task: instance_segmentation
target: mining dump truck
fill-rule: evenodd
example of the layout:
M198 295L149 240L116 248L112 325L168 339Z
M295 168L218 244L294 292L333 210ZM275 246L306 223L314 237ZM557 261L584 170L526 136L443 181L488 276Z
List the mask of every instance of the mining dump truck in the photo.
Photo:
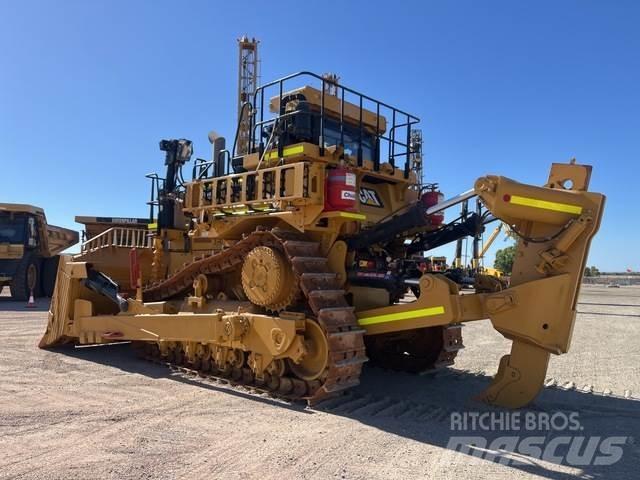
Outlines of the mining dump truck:
M36 297L53 295L60 253L78 242L78 233L68 229L47 224L43 209L31 205L0 203L0 290L9 285L12 297L16 300L27 300L32 293Z
M226 149L226 140L211 132L212 159L195 159L187 181L183 169L192 156L192 143L185 139L161 140L166 175L153 175L147 240L130 248L114 248L96 264L98 249L61 261L48 324L40 345L42 349L65 344L84 345L128 341L147 359L188 368L289 399L305 399L311 404L356 386L367 359L391 369L418 372L452 365L462 346L462 323L487 319L512 343L511 352L501 359L497 374L480 399L495 405L518 408L533 400L542 387L550 354L564 354L569 348L581 278L590 243L600 224L605 196L588 191L591 166L554 163L543 186L527 185L496 174L479 177L470 190L445 200L441 192L422 188L419 149L411 139L418 117L316 74L303 71L259 87L244 103L233 147ZM498 218L519 236L510 287L490 292L461 295L457 284L437 272L418 272L414 255L477 233ZM483 210L446 223L444 210L477 196ZM119 265L128 260L130 279L124 287L114 280L111 265ZM417 298L406 296L411 287L419 286Z

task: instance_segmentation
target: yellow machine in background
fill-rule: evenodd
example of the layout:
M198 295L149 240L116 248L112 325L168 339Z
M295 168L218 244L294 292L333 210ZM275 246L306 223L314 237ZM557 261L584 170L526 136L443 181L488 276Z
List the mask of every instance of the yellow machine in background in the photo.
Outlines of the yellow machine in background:
M100 271L105 270L109 272L109 277L118 284L120 290L134 292L137 287L137 279L131 279L131 256L134 255L140 270L140 277L150 279L153 240L149 234L149 226L152 221L148 218L82 216L75 216L75 222L84 225L80 247L80 254L76 255L76 259L90 259L93 268Z
M48 224L43 209L32 205L0 203L0 292L4 286L9 286L12 298L16 300L27 300L31 294L35 297L52 296L56 277L60 253L78 242L78 233L68 229Z
M591 167L577 164L553 164L547 183L539 187L492 175L480 177L469 191L445 201L434 189L424 189L416 173L421 169L420 147L412 134L418 121L417 117L337 83L335 79L302 72L259 87L240 107L239 137L244 148L227 150L223 138L211 133L213 160L195 160L190 181L183 181L182 168L193 154L190 140L163 140L159 146L165 153L166 177L153 177L149 243L139 242L134 253L125 248L111 250L114 260L125 255L131 260L129 298L111 278L109 258L102 256L98 269L92 250L61 263L47 330L40 344L44 348L65 343L93 344L132 340L146 355L222 376L290 398L303 398L312 403L358 384L362 366L367 359L395 369L418 371L451 364L462 345L461 323L489 318L496 329L513 342L511 354L502 358L497 376L481 398L496 405L519 407L533 400L542 386L550 353L561 354L569 348L580 282L591 240L600 225L605 196L587 191ZM520 237L510 287L496 292L460 295L457 285L442 275L416 273L412 256L482 230L492 215L508 225ZM445 224L443 210L477 196L485 209L484 214ZM419 297L411 303L398 303L412 285L419 285Z

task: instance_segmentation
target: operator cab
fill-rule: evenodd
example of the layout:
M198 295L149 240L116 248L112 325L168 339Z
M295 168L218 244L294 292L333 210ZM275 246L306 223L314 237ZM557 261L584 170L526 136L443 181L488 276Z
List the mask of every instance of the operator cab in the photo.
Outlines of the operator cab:
M361 110L355 104L345 101L342 110L340 99L334 95L325 92L324 100L325 118L321 114L323 100L321 91L310 86L305 87L286 93L280 102L279 96L270 99L270 111L280 115L274 123L265 128L264 135L267 139L272 135L274 128L283 134L276 137L276 148L280 140L285 146L305 142L323 146L330 149L343 145L344 155L357 159L361 148L363 160L373 161L378 146L376 132L382 136L386 131L386 119L366 109ZM359 119L362 112L362 123Z
M415 202L419 196L421 179L421 141L415 142L417 117L339 84L333 79L302 71L259 87L242 107L233 146L226 150L226 139L210 131L209 140L212 145L212 160L195 159L191 182L186 183L182 211L202 224L214 217L250 215L269 215L286 211L308 212L290 216L292 222L314 222L313 228L326 228L328 218L350 212L366 223L375 224ZM324 217L316 222L312 219L322 213Z
M0 244L17 245L21 245L27 248L36 248L39 244L39 238L40 234L38 226L38 221L35 215L37 207L16 205L16 209L4 208L0 208ZM35 213L30 213L31 209Z
M279 164L293 163L307 158L316 159L329 155L328 162L337 158L343 159L353 167L374 172L380 176L391 176L404 181L409 179L416 150L410 141L412 129L420 120L416 117L337 83L336 79L319 76L308 72L301 72L267 84L258 88L252 100L248 124L249 132L245 135L236 134L236 147L239 137L248 137L248 153L242 154L226 152L227 173L241 173ZM312 84L290 89L289 84L301 81ZM219 163L225 160L216 157Z
M23 214L17 214L0 212L0 244L23 244L26 236L26 223L27 217Z

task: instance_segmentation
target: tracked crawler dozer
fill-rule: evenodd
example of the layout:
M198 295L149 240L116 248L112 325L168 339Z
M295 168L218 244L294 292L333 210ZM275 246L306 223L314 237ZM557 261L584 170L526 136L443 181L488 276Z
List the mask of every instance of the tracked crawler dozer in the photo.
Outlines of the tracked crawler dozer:
M498 331L513 342L511 352L501 360L496 378L480 398L493 404L516 408L530 402L542 387L550 354L564 354L569 348L580 282L592 238L600 225L605 196L588 191L591 166L554 163L546 184L537 187L492 174L478 179L471 190L445 201L434 188L423 188L415 172L421 170L420 146L411 140L417 117L306 71L259 87L246 106L243 137L250 148L226 150L225 140L212 134L213 159L195 160L190 181L183 181L182 168L192 155L191 141L162 140L167 176L152 176L151 216L153 221L143 242L138 234L110 233L112 239L61 262L46 332L39 345L44 348L64 344L97 344L129 340L147 357L199 370L286 397L314 402L357 385L363 364L369 359L390 368L416 372L452 364L462 344L461 324L488 318ZM415 268L415 254L482 232L484 225L499 218L520 237L509 289L460 296L457 284L440 274L423 274ZM474 196L482 202L483 212L445 223L443 211ZM130 281L114 282L112 278L126 259L130 265Z

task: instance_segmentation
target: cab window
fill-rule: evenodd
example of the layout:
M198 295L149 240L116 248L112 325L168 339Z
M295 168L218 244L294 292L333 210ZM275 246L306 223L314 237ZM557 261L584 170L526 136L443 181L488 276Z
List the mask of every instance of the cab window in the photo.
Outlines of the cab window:
M26 218L22 216L0 215L0 243L21 244L24 242L26 230L25 223Z
M344 126L344 148L345 154L353 157L357 157L359 141L359 129L350 125L345 123ZM326 117L324 124L324 147L339 145L341 137L339 122ZM363 130L362 137L362 141L363 159L368 160L373 160L373 151L374 139L373 135Z

